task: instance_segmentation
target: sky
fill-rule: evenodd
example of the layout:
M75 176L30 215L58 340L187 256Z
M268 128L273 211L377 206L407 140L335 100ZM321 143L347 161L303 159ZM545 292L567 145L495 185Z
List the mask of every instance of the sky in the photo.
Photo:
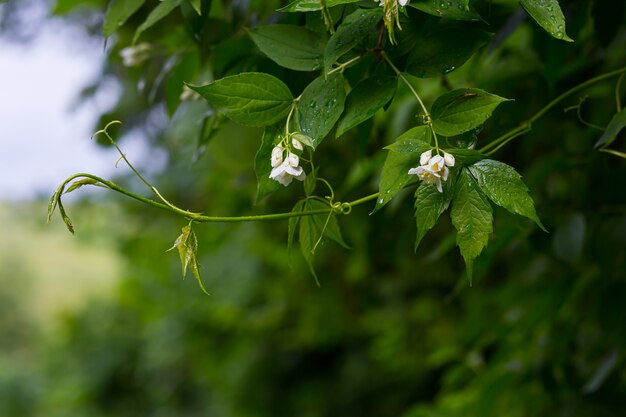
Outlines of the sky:
M66 27L60 22L47 22L33 42L26 44L14 44L0 38L0 201L26 201L41 196L49 197L59 183L72 174L79 172L87 172L108 178L125 168L114 168L118 157L114 151L101 149L90 139L99 113L111 107L117 94L117 86L113 85L93 100L77 106L77 99L81 89L97 78L105 54L102 46L80 44L78 29ZM124 140L124 151L132 158L133 153L141 154L141 149L145 147L139 138Z

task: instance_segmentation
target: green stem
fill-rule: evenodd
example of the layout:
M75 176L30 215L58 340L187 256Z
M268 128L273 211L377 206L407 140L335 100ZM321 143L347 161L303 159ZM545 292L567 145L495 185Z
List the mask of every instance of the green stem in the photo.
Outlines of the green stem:
M430 124L430 115L419 95L413 87L402 73L389 58L386 53L382 50L381 55L401 80L405 83L417 100L424 113L424 117L426 121L426 124Z
M361 59L364 56L361 54L349 60L344 63L339 64L337 67L329 71L326 75L330 75L337 72L342 72L346 69L345 68Z
M369 201L374 200L379 197L380 193L375 193L365 197L352 201L348 203L351 207L362 204Z
M424 103L415 89L405 76L402 73L389 58L383 50L381 54L385 60L390 66L397 75L410 90L418 102L424 114L424 123L429 126L433 136L435 144L435 148L437 155L440 151L438 143L438 138L432 124L432 120L431 116L426 107Z
M78 173L69 177L61 184L57 190L58 198L60 200L66 186L75 179L82 178L88 178L111 190L146 204L175 214L180 215L189 220L198 223L208 223L213 222L232 223L289 219L293 217L300 217L337 212L337 208L341 209L345 205L348 209L342 209L339 213L348 214L353 206L358 205L377 198L379 194L377 193L358 199L348 203L335 203L333 206L329 205L328 208L308 211L304 212L294 212L244 216L208 216L198 213L188 211L141 196L119 186L112 182L97 176L86 173Z
M484 152L489 149L496 148L489 153L493 153L511 140L531 130L532 130L532 124L563 100L571 95L596 83L626 72L626 67L622 67L622 68L603 74L588 80L568 90L557 97L550 102L529 119L523 122L517 127L503 135L481 148L478 152Z

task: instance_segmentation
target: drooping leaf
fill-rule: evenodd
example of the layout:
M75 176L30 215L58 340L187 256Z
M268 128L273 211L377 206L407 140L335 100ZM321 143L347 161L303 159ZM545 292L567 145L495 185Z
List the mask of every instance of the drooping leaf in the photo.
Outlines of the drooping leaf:
M319 238L314 220L309 216L304 216L300 218L299 225L300 223L299 232L299 240L301 252L317 285L320 286L319 280L315 271L313 263L315 246Z
M312 216L320 235L328 238L346 249L350 249L350 248L345 241L342 235L335 213L329 211L329 214L320 214ZM308 199L306 205L308 211L329 209L328 204L318 200L312 199Z
M102 31L104 36L108 37L115 33L119 27L123 25L129 17L133 15L145 2L145 0L112 0L109 4L104 20Z
M408 173L409 169L417 165L419 161L419 154L409 153L400 153L389 151L382 169L379 186L379 196L374 207L373 213L379 210L391 200L411 179Z
M321 4L320 0L297 0L282 8L278 11L285 12L304 12L317 11L321 10ZM360 0L326 0L326 7L332 7L343 4L355 3Z
M434 227L441 214L447 210L454 192L453 187L448 186L452 183L450 178L444 185L444 193L440 193L434 184L422 183L415 192L415 214L417 230L415 246L416 251L421 241L427 232Z
M496 107L501 103L509 100L499 96L491 94L479 89L469 88L461 88L442 95L438 97L432 106L431 113L434 128L437 133L446 136L453 136L461 134L481 125L489 118Z
M409 5L434 16L455 20L474 21L481 20L481 18L474 8L469 5L467 0L412 0Z
M323 213L303 216L296 220L290 220L289 233L292 239L295 228L299 222L299 237L300 249L312 275L313 275L318 286L320 285L313 263L315 252L319 244L323 242L324 237L334 241L344 247L349 248L343 238L335 215L330 209L328 203L309 198L305 200L301 200L302 205L300 210L299 203L295 206L293 212L301 211L303 212L320 211Z
M378 75L359 82L348 95L346 101L346 109L341 119L338 124L336 136L339 137L348 130L372 117L375 113L386 105L393 97L396 91L398 78Z
M305 195L309 196L313 195L314 192L316 187L317 181L317 176L315 171L311 171L306 177L304 183Z
M288 114L293 101L293 97L288 87L276 77L262 73L250 72L227 77L203 86L188 86L197 92L213 106L224 112L225 115L234 121L248 126L267 126L275 123L285 118Z
M323 60L323 53L321 36L316 33L300 26L280 24L275 25L261 26L248 32L255 43L262 52L278 64L286 68L298 71L312 71L320 68Z
M382 8L379 7L371 9L359 9L347 16L327 43L324 54L324 67L327 72L335 62L343 55L353 48L364 38L371 32L376 29L376 25L382 17Z
M461 66L475 53L488 42L491 36L484 31L473 29L459 29L451 28L430 32L426 32L417 37L416 46L407 59L406 72L421 78L430 77L435 77L450 73Z
M186 277L187 269L190 268L201 289L206 295L210 295L207 291L201 279L197 257L197 239L190 223L189 225L183 227L181 233L176 240L173 246L169 250L176 248L179 254L182 270L183 279Z
M421 153L430 149L430 129L426 126L419 126L409 130L397 138L394 143L385 148L391 150L388 153L381 174L379 186L379 196L374 207L373 213L379 210L385 205L411 180L411 176L407 173L409 169L418 165Z
M64 194L66 194L70 193L83 186L88 185L97 185L98 183L99 182L91 178L83 178L85 179L78 180L73 182L64 192Z
M182 0L163 0L152 10L144 22L137 28L133 39L133 43L136 43L142 33L166 17L177 7L182 3Z
M63 205L61 201L60 196L57 201L58 208L63 221L67 228L70 233L74 235L75 231L73 224L71 220L67 214Z
M541 228L545 230L536 213L533 201L528 193L528 189L515 169L501 162L489 159L483 159L470 166L468 168L478 185L485 195L495 203L513 213L521 215L528 218L533 221Z
M295 216L289 218L288 225L288 251L290 251L293 244L293 240L295 235L296 229L301 218L302 217ZM305 200L299 200L292 209L292 213L298 213L303 211Z
M475 181L466 169L462 169L457 183L455 196L452 202L451 215L452 224L457 231L457 238L456 240L466 264L468 277L470 284L472 283L473 265L473 261L482 252L483 248L487 245L489 237L493 230L492 221L493 223L492 208L487 198L480 189Z
M400 136L391 144L384 148L397 153L408 154L420 154L431 149L430 141L431 139L431 132L428 126L425 125L412 128Z
M257 186L256 201L257 203L266 196L279 189L281 186L279 182L272 179L269 176L272 170L271 161L271 156L272 150L280 135L282 130L282 125L273 125L265 128L262 138L261 145L255 156L255 163L254 163L257 180Z
M574 42L566 33L565 24L565 18L559 4L558 0L520 0L520 4L537 23L552 36L557 39L563 40L569 42Z
M615 114L609 123L604 133L596 143L594 146L596 148L604 146L605 147L610 145L617 137L620 133L626 126L626 107L619 112Z
M316 147L320 144L323 139L327 136L341 115L344 109L345 93L343 82L343 75L336 73L325 78L322 76L316 79L307 86L303 92L297 109L298 115L298 120L301 132L310 137L313 141Z

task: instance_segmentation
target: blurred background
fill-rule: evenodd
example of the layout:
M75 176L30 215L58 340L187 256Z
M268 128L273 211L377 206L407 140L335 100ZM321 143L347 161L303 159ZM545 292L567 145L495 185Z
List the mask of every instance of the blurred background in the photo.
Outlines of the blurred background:
M339 221L351 251L326 242L315 258L321 285L318 289L297 249L287 252L287 222L196 225L202 276L211 296L204 295L192 278L182 280L178 256L169 250L185 221L101 189L82 189L65 199L77 233L71 236L56 215L48 226L45 221L47 201L59 182L75 172L88 172L108 178L144 195L149 195L103 140L89 137L113 119L124 123L112 131L129 159L169 198L182 207L217 215L239 215L288 211L303 193L295 187L284 189L255 205L256 180L252 164L262 131L219 120L202 101L180 101L183 81L201 83L238 71L256 69L282 76L296 92L310 80L309 75L288 73L260 54L241 27L270 22L296 23L302 16L273 13L284 1L213 1L209 29L200 41L185 6L141 35L152 47L148 58L137 66L125 67L119 54L158 1L148 1L109 39L101 35L106 0L19 0L0 3L0 416L391 416L414 417L473 416L622 416L626 394L626 218L626 160L592 150L601 132L583 125L573 112L562 112L588 94L580 115L590 123L605 127L615 112L615 79L596 85L563 103L540 120L531 131L496 154L523 175L548 234L520 218L496 208L494 233L485 253L476 261L474 286L468 286L447 213L414 253L413 190L404 190L382 211L370 216L371 207L360 206ZM487 140L519 124L563 91L594 76L626 65L626 8L622 2L575 0L561 1L573 45L553 40L523 15L515 1L474 2L497 34L491 44L458 70L440 79L410 79L429 103L449 87L473 86L516 100L498 109L477 140ZM415 103L402 88L389 110L337 141L330 139L315 154L327 177L344 201L376 191L384 146L415 123ZM201 71L202 54L216 57L213 71ZM622 133L615 146L623 152L626 139Z

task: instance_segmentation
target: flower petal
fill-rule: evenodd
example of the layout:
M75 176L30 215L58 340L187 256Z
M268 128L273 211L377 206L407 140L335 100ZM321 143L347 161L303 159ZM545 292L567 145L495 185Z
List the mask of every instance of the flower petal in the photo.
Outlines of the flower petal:
M274 168L282 164L283 160L283 148L279 146L277 146L273 148L271 155L271 164L273 168Z
M436 156L432 157L428 163L428 165L433 171L438 172L442 170L445 165L445 162L443 157L439 155L434 155Z
M432 156L432 150L428 150L428 151L423 152L420 157L420 165L427 165Z
M301 150L305 149L303 148L303 144L298 140L294 138L292 138L292 146L297 150L303 151Z
M298 167L299 163L299 158L296 154L289 152L289 153L285 162L286 162L292 167Z
M455 165L455 160L454 156L448 153L444 152L444 157L445 165L452 167Z

